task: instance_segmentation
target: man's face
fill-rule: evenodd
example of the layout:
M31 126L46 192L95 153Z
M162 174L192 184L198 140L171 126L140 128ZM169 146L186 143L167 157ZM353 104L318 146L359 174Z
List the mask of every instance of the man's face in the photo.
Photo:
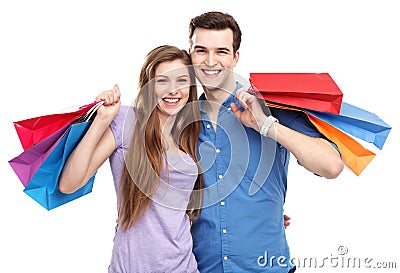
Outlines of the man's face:
M239 56L239 52L233 53L233 34L232 30L228 28L224 30L210 30L202 28L196 28L193 35L191 48L189 50L198 80L209 89L222 89L230 84L228 81L232 79L232 70L236 65Z

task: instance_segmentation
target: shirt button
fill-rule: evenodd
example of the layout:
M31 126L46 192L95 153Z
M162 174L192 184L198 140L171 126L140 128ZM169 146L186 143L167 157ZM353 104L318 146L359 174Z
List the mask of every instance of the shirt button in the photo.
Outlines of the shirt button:
M226 234L228 232L226 231L228 230L224 229L222 230L223 234Z
M207 124L206 127L208 129L211 127L210 124Z
M224 200L223 202L222 200L220 203L221 206L224 206L225 204Z
M231 111L231 107L228 107L227 110L230 111Z
M219 175L218 178L221 179L223 178L223 175Z
M223 258L225 261L228 260L228 256L224 256Z
M220 153L220 149L216 149L216 153L219 154Z

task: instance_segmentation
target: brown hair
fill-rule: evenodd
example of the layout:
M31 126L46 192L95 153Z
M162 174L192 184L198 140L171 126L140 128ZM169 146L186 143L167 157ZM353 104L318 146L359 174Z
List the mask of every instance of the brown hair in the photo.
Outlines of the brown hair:
M189 26L189 41L192 46L192 39L194 32L196 28L202 28L212 30L223 30L229 28L233 31L233 53L236 53L240 47L242 34L239 26L235 19L230 14L219 12L214 11L210 12L207 12L200 15L191 19Z
M158 65L164 62L180 60L188 67L190 76L190 89L188 101L185 107L178 113L172 129L172 135L177 145L191 156L197 164L199 173L186 210L192 223L199 217L201 208L203 182L197 157L197 145L200 129L200 114L197 101L197 91L194 73L188 53L173 46L164 45L156 48L149 52L142 67L139 79L139 92L135 101L134 108L136 122L131 142L125 160L125 166L122 174L119 195L119 226L124 230L132 226L145 212L151 204L151 197L159 185L160 173L164 165L163 158L164 152L162 144L162 135L160 121L156 109L157 101L152 82Z

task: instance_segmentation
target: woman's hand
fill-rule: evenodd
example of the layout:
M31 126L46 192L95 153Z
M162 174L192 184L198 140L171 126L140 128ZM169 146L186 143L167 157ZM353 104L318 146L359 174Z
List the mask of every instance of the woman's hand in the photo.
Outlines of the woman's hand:
M115 84L113 88L109 90L107 90L101 93L97 96L95 100L98 101L104 101L104 103L97 111L96 118L100 119L101 120L106 120L110 122L114 119L114 117L118 114L121 102L120 99L120 92L119 88L117 84Z

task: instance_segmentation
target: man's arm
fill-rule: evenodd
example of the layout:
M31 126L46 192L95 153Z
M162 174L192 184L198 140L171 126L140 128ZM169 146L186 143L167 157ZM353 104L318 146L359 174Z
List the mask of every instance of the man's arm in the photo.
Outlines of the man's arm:
M268 129L267 136L278 142L294 155L300 164L305 167L309 171L329 179L335 178L342 172L344 165L339 153L328 141L322 138L311 137L291 129L275 121ZM231 105L232 110L238 119L246 126L254 129L259 132L267 118L260 105L257 98L242 89L237 91L236 97L245 111L241 112L239 108L234 102Z
M275 122L268 131L268 135L287 149L294 155L301 165L311 172L318 174L326 178L331 179L335 178L342 172L344 165L337 150L326 140L322 138L317 138L308 136L291 129L279 123Z

